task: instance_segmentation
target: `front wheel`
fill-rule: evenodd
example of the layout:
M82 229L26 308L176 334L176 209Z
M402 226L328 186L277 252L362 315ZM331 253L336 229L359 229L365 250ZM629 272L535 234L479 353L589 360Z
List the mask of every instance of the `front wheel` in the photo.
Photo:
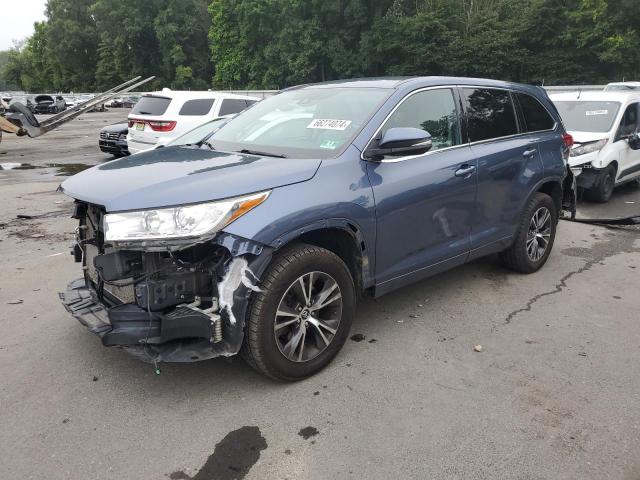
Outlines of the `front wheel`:
M337 255L323 248L304 244L298 244L283 251L275 257L264 276L260 292L253 298L248 311L244 343L241 352L246 362L259 372L274 379L282 381L297 381L313 375L331 362L343 345L348 335L355 311L356 297L354 283L348 267Z
M501 253L500 258L503 264L512 270L523 273L532 273L540 269L546 262L551 252L555 238L558 219L555 203L551 197L538 191L530 199L520 221L514 242L509 249Z
M608 167L601 171L593 187L586 192L589 199L599 203L605 203L609 201L613 193L615 186L616 169L614 165L609 165Z

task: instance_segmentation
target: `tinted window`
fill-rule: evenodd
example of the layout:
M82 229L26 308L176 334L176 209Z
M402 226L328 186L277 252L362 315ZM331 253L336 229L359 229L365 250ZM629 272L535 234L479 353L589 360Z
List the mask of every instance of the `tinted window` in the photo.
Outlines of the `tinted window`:
M517 124L512 102L508 91L503 90L485 89L464 89L464 94L466 99L468 116L468 127L470 142L479 141L513 135L518 133Z
M165 113L171 102L171 98L150 96L143 96L137 103L131 112L131 114L144 115L150 115L159 116Z
M248 101L243 99L224 99L221 106L219 115L222 116L238 113L246 108L251 104Z
M559 112L565 126L570 131L579 131L586 132L605 133L610 131L617 116L620 106L620 102L598 101L577 101L558 101L554 102Z
M403 127L410 127L423 129L432 135L432 151L460 144L459 123L453 92L449 89L439 89L420 92L410 96L400 105L388 120L382 129L380 137L390 128Z
M190 116L202 116L207 114L210 112L214 102L213 98L209 99L204 99L190 100L184 103L182 107L179 112L179 115Z
M517 93L515 95L520 105L525 121L526 131L533 132L552 129L555 124L555 122L543 105L536 99L530 95Z

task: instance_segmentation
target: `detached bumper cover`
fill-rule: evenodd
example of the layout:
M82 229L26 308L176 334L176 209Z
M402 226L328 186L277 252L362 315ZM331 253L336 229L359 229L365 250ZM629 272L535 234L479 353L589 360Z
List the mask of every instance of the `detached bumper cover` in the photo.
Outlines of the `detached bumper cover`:
M65 309L76 319L93 333L102 337L113 329L109 321L107 309L94 298L90 289L86 287L85 280L81 278L75 280L69 284L66 291L58 294Z
M91 332L99 336L104 346L118 346L141 360L148 362L191 362L236 354L237 350L236 346L227 341L213 344L209 340L196 337L207 334L211 329L208 317L203 316L199 318L197 314L185 315L164 315L148 312L132 304L115 305L111 307L99 301L94 290L86 286L85 280L81 278L70 283L66 291L58 294L66 310Z

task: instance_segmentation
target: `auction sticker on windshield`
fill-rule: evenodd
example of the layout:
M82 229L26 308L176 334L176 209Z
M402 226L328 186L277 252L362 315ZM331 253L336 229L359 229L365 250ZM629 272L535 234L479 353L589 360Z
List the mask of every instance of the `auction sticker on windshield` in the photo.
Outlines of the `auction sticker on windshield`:
M306 127L309 129L317 129L338 130L342 131L349 127L352 122L350 120L328 119L315 119Z
M595 110L593 111L586 111L586 116L602 115L606 115L610 112L607 110Z

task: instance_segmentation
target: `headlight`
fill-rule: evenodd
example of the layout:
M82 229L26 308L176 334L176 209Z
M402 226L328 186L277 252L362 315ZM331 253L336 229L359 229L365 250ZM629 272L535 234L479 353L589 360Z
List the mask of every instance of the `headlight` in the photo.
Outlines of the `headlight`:
M266 200L271 192L270 191L255 194L219 201L168 208L106 214L104 220L105 242L117 242L187 238L196 238L211 235L228 225Z
M573 157L581 156L586 154L596 152L602 150L607 143L609 139L602 139L600 140L581 144L573 148L570 153L570 156Z

